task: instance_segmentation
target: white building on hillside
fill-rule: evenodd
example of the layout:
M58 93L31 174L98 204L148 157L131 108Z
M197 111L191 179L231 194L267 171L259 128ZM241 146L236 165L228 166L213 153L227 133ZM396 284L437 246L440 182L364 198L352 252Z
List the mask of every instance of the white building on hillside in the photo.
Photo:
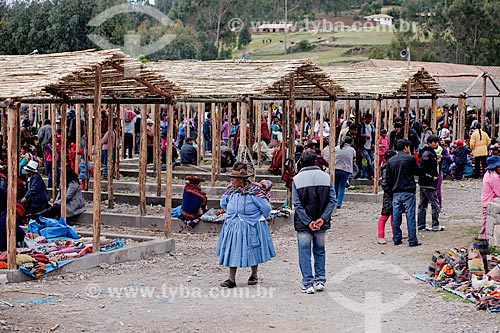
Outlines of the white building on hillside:
M387 25L392 26L393 22L393 17L389 15L385 14L374 14L376 15L365 16L363 20L372 21L378 22L381 25Z

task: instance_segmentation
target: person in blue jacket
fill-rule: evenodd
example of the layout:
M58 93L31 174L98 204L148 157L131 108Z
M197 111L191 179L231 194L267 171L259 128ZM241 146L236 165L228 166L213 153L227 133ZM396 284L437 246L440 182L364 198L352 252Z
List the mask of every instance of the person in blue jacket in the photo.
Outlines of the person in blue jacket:
M48 206L48 200L49 200L45 184L42 178L38 173L38 163L32 160L23 168L26 172L27 178L27 191L25 195L21 200L20 203L26 207L27 213L32 214L40 212Z

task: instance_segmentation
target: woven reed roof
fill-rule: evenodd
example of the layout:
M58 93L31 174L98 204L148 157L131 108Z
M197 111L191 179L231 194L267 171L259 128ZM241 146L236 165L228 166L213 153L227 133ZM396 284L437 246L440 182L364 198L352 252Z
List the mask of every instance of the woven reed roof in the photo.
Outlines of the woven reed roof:
M334 81L346 90L348 94L367 95L398 96L402 96L406 95L407 89L407 82L411 79L411 95L435 95L444 93L445 91L433 77L422 67L412 67L408 68L390 67L383 68L379 67L353 68L355 67L325 67L324 70Z
M37 55L0 55L0 98L16 98L40 96L50 94L66 95L70 97L94 97L95 70L98 65L102 65L102 93L103 97L117 98L122 97L134 98L147 97L166 97L181 94L185 92L177 86L138 61L131 58L119 50L107 50L101 51L88 50L84 51ZM126 68L124 77L122 68Z
M296 98L312 96L324 96L328 94L317 86L318 84L332 94L345 92L345 90L328 77L323 70L308 60L258 61L241 61L230 60L226 61L162 61L148 64L156 71L187 91L188 96L185 100L191 100L213 98L221 98L236 99L242 96L264 97L269 96L289 96L290 79L295 76L295 94Z

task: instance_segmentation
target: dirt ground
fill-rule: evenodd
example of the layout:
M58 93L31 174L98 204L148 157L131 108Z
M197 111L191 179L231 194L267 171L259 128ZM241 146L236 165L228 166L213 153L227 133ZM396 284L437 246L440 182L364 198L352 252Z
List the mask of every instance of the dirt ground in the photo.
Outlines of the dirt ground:
M379 204L346 203L334 216L332 229L327 236L327 291L309 296L300 292L300 273L297 260L296 239L291 225L276 232L273 236L277 257L259 268L260 285L246 286L249 269L238 270L237 288L229 290L218 287L219 283L227 278L227 269L217 265L215 253L217 235L203 235L175 234L176 250L172 253L140 261L101 267L77 273L48 277L38 281L0 286L0 330L40 332L98 332L106 331L141 332L171 331L176 332L217 332L221 331L250 332L270 331L275 332L307 331L330 332L500 332L500 315L476 310L473 304L435 289L410 277L414 273L425 273L433 250L468 246L480 229L480 181L448 182L444 184L444 206L440 222L447 227L443 233L422 232L419 237L424 246L409 248L406 241L400 246L376 244L376 223L380 208ZM127 229L131 232L153 234L155 233ZM2 301L12 303L13 307L5 305ZM390 227L385 228L390 236Z

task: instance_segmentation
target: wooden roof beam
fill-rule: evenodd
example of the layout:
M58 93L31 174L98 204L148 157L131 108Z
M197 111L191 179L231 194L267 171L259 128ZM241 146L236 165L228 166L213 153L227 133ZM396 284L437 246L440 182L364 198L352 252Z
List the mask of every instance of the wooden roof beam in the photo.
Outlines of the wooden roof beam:
M132 77L132 79L142 84L148 88L149 90L154 92L161 96L168 98L172 98L172 95L165 91L155 86L143 79L138 77ZM117 64L112 61L108 61L107 64L119 71L122 75L125 73L125 69L121 66Z
M333 97L337 94L336 93L331 91L323 86L323 85L316 81L313 77L299 69L298 71L298 75L299 74L314 85L331 97Z

